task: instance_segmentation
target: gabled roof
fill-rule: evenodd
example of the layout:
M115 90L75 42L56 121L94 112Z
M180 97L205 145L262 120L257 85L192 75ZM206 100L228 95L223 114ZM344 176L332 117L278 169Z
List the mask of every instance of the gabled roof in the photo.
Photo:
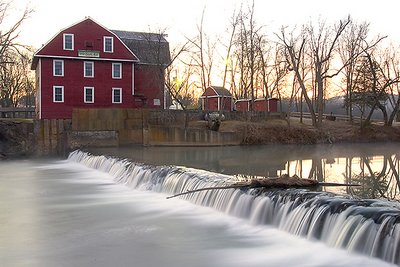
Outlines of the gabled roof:
M41 54L42 50L60 34L66 30L85 21L89 20L95 23L119 39L122 43L132 55L134 61L138 61L139 64L161 65L165 67L170 64L171 60L170 55L169 44L163 34L136 32L116 30L109 30L89 17L88 17L83 20L63 29L59 32L34 54L31 69L35 69L38 62L38 57L42 56Z
M215 92L215 96L220 97L231 97L232 99L232 95L229 90L223 87L217 86L210 86L208 87L207 87L206 91L202 94L201 98L205 98L207 93L207 90L210 89L214 91ZM209 93L207 97L210 97Z
M215 86L211 86L209 87L215 90L213 91L215 91L217 95L228 97L232 97L232 95L229 90L223 87Z
M138 32L115 30L111 30L114 34L118 36L122 41L138 58L140 64L162 65L165 66L169 65L171 61L170 55L169 44L165 38L163 34L152 33Z

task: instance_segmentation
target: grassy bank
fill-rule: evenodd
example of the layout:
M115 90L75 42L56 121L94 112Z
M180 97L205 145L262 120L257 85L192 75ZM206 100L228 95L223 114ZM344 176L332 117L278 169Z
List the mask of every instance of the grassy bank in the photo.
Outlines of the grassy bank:
M311 126L309 122L301 123L296 119L292 119L289 124L286 120L273 120L262 122L230 121L223 121L220 127L219 131L238 132L243 136L242 144L246 145L265 144L307 144L330 143L359 142L373 142L400 141L400 126L395 126L389 127L377 124L373 124L361 130L360 125L343 121L324 121L321 128L317 129ZM199 121L190 123L190 127L207 129L207 123L203 121Z

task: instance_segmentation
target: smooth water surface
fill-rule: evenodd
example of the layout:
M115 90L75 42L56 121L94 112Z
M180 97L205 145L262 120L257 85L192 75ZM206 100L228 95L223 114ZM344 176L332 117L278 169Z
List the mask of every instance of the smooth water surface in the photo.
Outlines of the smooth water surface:
M100 148L89 150L95 154L111 155L121 158L127 158L134 161L157 165L174 165L190 167L207 170L218 173L223 173L231 175L237 175L250 178L255 177L275 177L283 174L296 175L303 178L311 178L323 182L351 183L360 184L361 187L353 188L339 187L325 189L334 193L353 195L363 198L382 198L392 200L400 200L400 143L379 143L377 144L346 144L324 145L275 145L253 146L209 147L142 147Z
M53 160L37 161L25 161L0 162L0 266L136 266L140 267L163 266L185 267L190 266L280 266L390 266L389 264L376 259L349 253L343 250L330 248L317 241L311 241L297 237L271 227L250 225L247 221L229 216L211 209L195 205L181 199L166 200L164 194L147 191L133 190L124 185L116 184L109 175L99 171L87 168L77 163Z

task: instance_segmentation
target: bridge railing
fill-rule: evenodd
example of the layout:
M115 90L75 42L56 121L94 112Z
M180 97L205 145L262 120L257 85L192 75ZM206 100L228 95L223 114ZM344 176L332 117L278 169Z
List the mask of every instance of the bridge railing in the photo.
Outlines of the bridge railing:
M346 115L334 114L323 114L323 119L330 120L350 121L350 116ZM291 112L290 115L292 117L300 118L302 115L302 117L307 119L311 119L311 113L307 112L302 112L304 113L298 112ZM360 117L353 116L352 121L354 122L358 122L360 121Z
M0 118L34 118L35 116L35 108L33 107L0 107Z

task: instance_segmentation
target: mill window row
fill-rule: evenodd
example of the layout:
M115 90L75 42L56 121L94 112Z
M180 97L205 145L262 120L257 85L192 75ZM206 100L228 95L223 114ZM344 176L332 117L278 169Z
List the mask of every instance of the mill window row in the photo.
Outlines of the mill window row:
M68 33L64 33L63 36L63 50L65 50L74 51L75 47L74 46L74 34ZM103 39L103 52L108 53L113 53L114 51L114 37L110 36L104 36Z
M56 103L63 103L65 94L64 90L64 86L60 85L56 85L54 86L53 87L53 102ZM95 103L95 91L94 87L84 87L83 90L84 95L83 102L86 103ZM121 104L122 102L122 88L112 88L111 93L111 102L114 104Z
M93 61L84 61L83 68L83 76L86 78L94 78L95 76L95 65ZM64 60L55 59L57 60L53 60L53 76L63 77L64 75ZM111 74L113 79L122 79L122 63L112 63L112 69Z

